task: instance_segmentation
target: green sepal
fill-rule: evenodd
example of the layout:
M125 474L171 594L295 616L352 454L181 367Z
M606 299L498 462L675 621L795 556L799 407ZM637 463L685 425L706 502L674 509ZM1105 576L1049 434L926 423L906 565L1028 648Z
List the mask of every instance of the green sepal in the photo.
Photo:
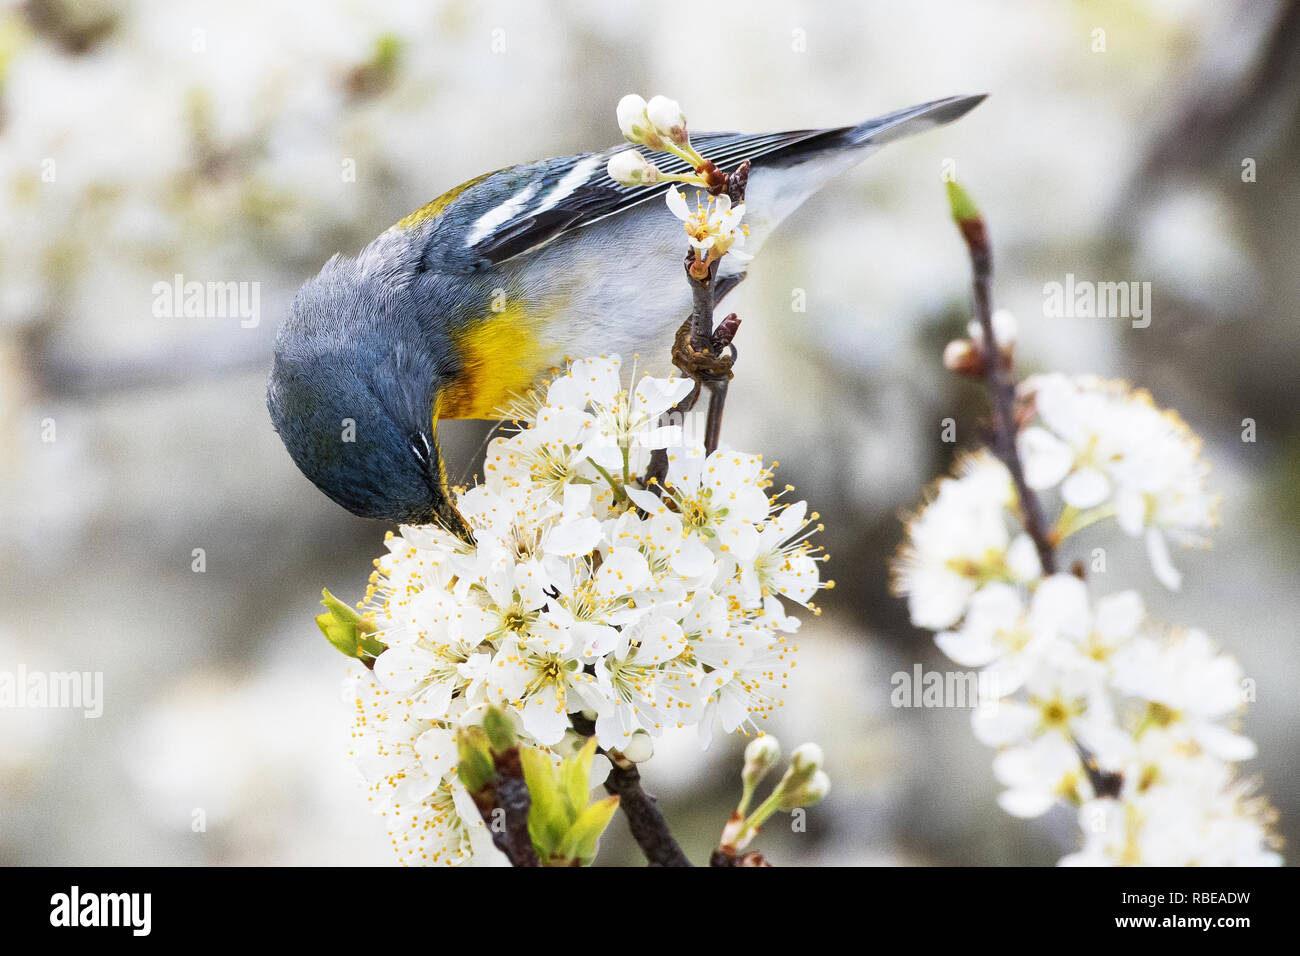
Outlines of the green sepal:
M517 741L513 725L503 711L496 707L489 707L483 717L483 728L487 735L494 753L502 754L516 747Z
M457 746L459 758L458 775L460 780L472 795L482 792L493 782L496 773L489 739L482 729L477 727L464 727L457 732Z
M975 221L981 219L981 213L971 197L955 180L947 180L946 189L952 215L955 221L959 223Z
M566 811L565 802L558 783L556 770L550 756L545 752L532 748L519 748L520 759L531 802L528 821L529 833L538 856L544 860L553 856L570 824L569 815Z
M620 798L615 795L592 803L581 812L560 844L559 856L565 860L575 862L579 865L589 865L595 856L599 839L611 820L620 803Z
M357 659L376 658L386 649L386 645L373 637L374 627L360 613L331 594L327 589L323 589L321 604L327 608L326 612L317 616L315 620L327 640L338 650L346 656Z

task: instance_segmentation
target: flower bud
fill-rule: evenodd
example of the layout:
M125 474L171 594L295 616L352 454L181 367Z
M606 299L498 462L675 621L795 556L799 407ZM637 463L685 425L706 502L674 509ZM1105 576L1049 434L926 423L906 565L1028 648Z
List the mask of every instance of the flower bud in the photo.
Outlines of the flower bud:
M743 771L743 777L746 784L752 787L757 785L779 760L781 752L779 741L771 735L764 735L756 738L748 744L745 750L745 763Z
M458 764L458 777L471 795L480 792L490 784L496 776L489 737L480 727L471 727L460 728L457 734Z
M943 364L949 370L957 374L974 377L983 376L985 369L982 352L968 339L950 341L945 347L943 354Z
M657 167L652 164L637 150L624 150L611 158L607 165L607 173L615 181L623 185L633 186L651 184L658 181L660 173Z
M627 744L619 750L622 756L634 763L640 763L650 759L654 752L653 742L650 736L643 731L637 731L631 737Z
M992 322L994 329L994 333L1001 345L1010 345L1015 343L1018 333L1018 324L1013 314L1007 309L996 309L992 316Z
M797 776L810 776L821 768L824 761L824 753L821 747L814 743L805 743L797 748L791 755L790 767Z
M829 776L823 771L817 769L802 786L788 788L782 795L779 807L786 812L801 807L806 807L814 805L822 800L829 792L831 784Z
M947 369L956 371L968 364L974 351L972 343L967 339L950 340L943 350L943 364Z
M321 604L327 608L326 612L315 617L319 628L334 647L347 656L363 660L378 657L387 647L374 636L374 625L355 610L339 600L327 590L323 589Z
M659 136L655 133L647 115L647 105L645 100L637 94L628 94L620 100L616 109L617 120L622 133L629 142L650 146L654 148L660 145Z
M645 107L645 114L655 131L661 136L680 146L684 146L688 141L686 126L686 119L678 103L664 96L654 96Z
M1005 309L997 309L991 317L994 334L1001 349L1007 349L1014 345L1017 337L1018 325L1012 313ZM977 321L972 321L969 326L969 333L973 341L983 345L983 328Z
M484 715L483 728L486 733L491 744L492 750L496 753L503 753L513 748L516 744L514 729L509 719L503 711L495 707L489 707Z

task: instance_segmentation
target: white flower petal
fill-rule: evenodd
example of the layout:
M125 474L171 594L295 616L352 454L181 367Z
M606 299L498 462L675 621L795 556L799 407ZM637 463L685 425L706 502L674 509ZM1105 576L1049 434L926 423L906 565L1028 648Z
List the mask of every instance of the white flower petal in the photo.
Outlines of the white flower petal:
M1082 468L1069 475L1062 484L1061 492L1063 500L1068 504L1081 510L1094 507L1106 500L1111 490L1110 480L1103 472L1090 468Z
M1162 531L1154 526L1147 529L1145 539L1148 556L1155 576L1164 586L1173 591L1178 591L1181 587L1182 575L1172 564L1166 539Z
M1033 426L1023 430L1018 437L1017 444L1023 464L1026 483L1034 490L1050 489L1064 479L1074 465L1074 455L1069 446L1044 428Z
M650 570L645 557L637 549L623 547L613 549L604 559L596 576L596 586L601 595L610 598L629 594L646 586L651 580Z
M1050 792L1039 790L1008 790L998 794L997 801L1000 807L1010 815L1024 819L1029 819L1041 816L1053 807L1057 801Z
M672 185L665 194L666 203L671 212L679 219L685 221L690 219L692 215L685 198L678 187Z

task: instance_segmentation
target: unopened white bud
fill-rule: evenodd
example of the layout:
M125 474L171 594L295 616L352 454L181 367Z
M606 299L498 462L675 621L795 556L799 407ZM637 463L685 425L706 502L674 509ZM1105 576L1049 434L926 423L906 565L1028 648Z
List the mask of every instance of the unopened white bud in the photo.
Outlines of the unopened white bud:
M780 744L777 738L769 734L764 734L757 737L748 744L745 750L745 762L756 764L760 763L769 765L773 764L779 759L781 751Z
M1000 348L1005 349L1015 345L1018 331L1018 325L1012 313L1005 309L997 309L991 317L994 335ZM973 341L983 344L984 339L982 326L978 322L972 321L969 326L969 333Z
M818 770L801 786L791 788L782 795L781 804L781 809L786 811L801 807L806 807L814 805L822 800L829 792L831 784L829 776L823 771Z
M647 102L638 94L628 94L619 101L616 110L617 120L622 133L629 142L655 147L659 142L658 136L654 131L651 123L647 116Z
M649 760L653 755L654 751L653 742L650 736L643 731L637 730L631 737L627 744L620 748L620 752L626 759L635 763L639 763Z
M821 767L824 761L824 753L821 747L814 743L806 743L795 749L791 756L790 766L796 775L806 775L810 776Z
M664 96L654 96L646 106L645 113L656 132L680 146L685 145L688 141L686 126L686 119L678 103Z
M615 181L623 185L633 186L651 184L659 180L660 171L637 150L625 150L612 157L607 164L607 173Z
M965 371L977 358L977 353L971 341L966 339L951 340L945 347L943 353L943 365L951 371Z
M779 741L771 735L762 735L750 742L745 749L745 764L742 777L752 786L757 785L778 761L781 753Z
M1018 324L1014 316L1008 309L996 309L992 316L992 322L995 336L1001 346L1009 346L1016 342L1018 334Z

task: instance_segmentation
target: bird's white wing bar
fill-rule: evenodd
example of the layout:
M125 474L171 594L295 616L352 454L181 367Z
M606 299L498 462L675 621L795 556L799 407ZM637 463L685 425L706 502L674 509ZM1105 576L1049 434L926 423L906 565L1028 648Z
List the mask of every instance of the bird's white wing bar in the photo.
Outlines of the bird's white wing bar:
M539 184L533 183L526 186L499 205L482 214L474 223L467 238L465 245L470 248L495 231L499 226L513 218L538 191Z
M538 215L555 206L585 183L589 181L598 170L603 171L607 160L606 154L598 153L587 157L576 164L545 196L542 202L534 209L530 211L529 215Z

